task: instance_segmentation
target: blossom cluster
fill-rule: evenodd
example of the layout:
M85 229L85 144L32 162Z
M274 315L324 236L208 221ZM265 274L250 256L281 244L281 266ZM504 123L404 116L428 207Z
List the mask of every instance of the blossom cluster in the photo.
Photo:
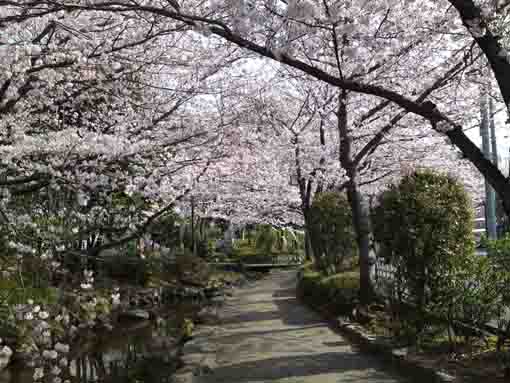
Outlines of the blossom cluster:
M0 339L0 365L4 367L9 364L13 352L20 356L30 366L34 368L33 381L49 383L62 383L68 381L75 372L70 366L69 358L70 342L80 334L80 330L85 330L102 324L106 329L110 328L111 310L119 307L121 303L121 294L118 286L109 291L101 294L92 289L94 280L92 270L84 270L82 287L66 293L55 303L41 303L29 298L25 304L18 304L11 307L11 313L7 319L19 335L17 345L14 351ZM83 284L90 285L83 290ZM48 266L43 263L43 267Z
M85 269L83 273L84 277L84 284L83 282L80 286L83 290L87 290L92 289L94 281L94 277L93 276L94 272L91 270L89 270Z

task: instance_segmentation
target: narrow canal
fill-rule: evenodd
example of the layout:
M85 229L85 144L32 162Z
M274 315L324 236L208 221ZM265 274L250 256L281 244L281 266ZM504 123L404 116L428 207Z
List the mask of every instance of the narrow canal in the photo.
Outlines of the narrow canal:
M109 382L114 383L172 383L172 376L179 366L179 352L182 345L183 326L186 319L192 318L204 304L196 302L185 302L170 306L157 320L131 321L124 322L112 331L101 333L92 333L88 336L81 337L80 342L72 347L69 355L68 366L62 366L58 377L51 376L51 372L40 380L43 382L63 382L67 380L73 383ZM16 363L0 373L0 383L34 383L34 369L24 366L20 363Z

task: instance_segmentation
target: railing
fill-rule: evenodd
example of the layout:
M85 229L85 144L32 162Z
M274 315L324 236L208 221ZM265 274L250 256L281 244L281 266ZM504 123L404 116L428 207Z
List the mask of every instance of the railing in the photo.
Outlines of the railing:
M302 265L302 263L254 263L232 262L209 262L208 265L215 267L228 267L236 269L244 270L251 269L266 269L285 268L296 267Z
M395 269L391 264L387 264L383 258L376 258L373 268L372 274L373 278L373 284L377 294L384 298L396 298L394 289ZM502 331L498 327L494 325L498 319L495 319L485 324L478 324L468 323L467 321L459 320L457 322L462 325L470 327L475 326L493 335L502 335ZM409 294L405 290L400 292L403 303L409 304ZM510 317L510 313L506 315Z

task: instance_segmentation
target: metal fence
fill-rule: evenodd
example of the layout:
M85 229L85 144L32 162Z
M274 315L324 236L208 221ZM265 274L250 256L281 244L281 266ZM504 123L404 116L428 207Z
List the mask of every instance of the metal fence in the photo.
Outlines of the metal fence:
M371 273L373 284L376 294L385 299L397 298L395 289L399 287L396 283L395 278L395 274L396 272L395 267L388 263L382 257L376 257L372 267ZM495 318L487 323L485 324L475 324L485 331L492 334L497 335L501 334L501 331L498 327L498 322L502 320L506 322L510 320L510 309L500 318ZM405 291L400 291L401 297L405 302L409 302L409 293ZM459 320L459 324L465 321ZM466 322L471 326L472 324Z
M392 295L392 287L395 281L395 268L391 264L387 263L385 259L378 257L376 257L374 262L372 266L371 274L373 282L373 286L375 290L376 294L380 295L381 297L388 298Z

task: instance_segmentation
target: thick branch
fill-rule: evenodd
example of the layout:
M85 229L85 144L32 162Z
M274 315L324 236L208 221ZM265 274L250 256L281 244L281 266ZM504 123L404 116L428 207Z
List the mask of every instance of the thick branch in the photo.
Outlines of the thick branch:
M482 15L481 9L475 4L473 0L448 0L456 8L459 13L463 23L470 32L482 51L483 51L489 62L494 73L506 105L510 104L510 65L506 51L499 42L499 37L494 35L487 24Z
M491 184L503 201L504 206L506 213L510 212L510 198L506 198L510 195L510 184L508 184L506 177L501 173L497 166L487 159L478 147L466 136L461 127L458 127L445 133L456 147L458 147L466 158L472 162L475 166L489 182Z

